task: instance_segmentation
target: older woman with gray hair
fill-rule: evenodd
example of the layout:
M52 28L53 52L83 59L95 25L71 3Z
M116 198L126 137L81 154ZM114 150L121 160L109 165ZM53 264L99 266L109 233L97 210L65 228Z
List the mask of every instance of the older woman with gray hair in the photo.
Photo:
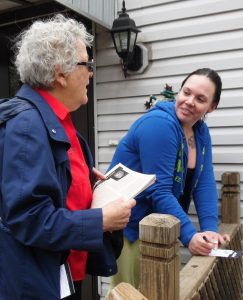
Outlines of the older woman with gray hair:
M85 276L89 253L101 256L105 250L109 261L93 273L107 276L116 273L115 255L108 238L112 238L114 247L114 237L111 232L124 228L129 220L131 209L135 204L135 199L127 200L120 198L101 208L89 210L92 199L92 186L93 178L103 178L101 173L94 169L91 155L86 142L75 129L69 114L88 102L87 87L93 74L93 62L89 61L86 46L91 46L93 38L86 30L83 23L58 15L46 21L36 21L25 31L21 33L16 44L17 48L15 63L23 85L14 98L1 100L0 105L0 151L1 155L0 166L0 181L1 185L0 202L0 299L31 300L54 300L69 296L65 299L81 299L81 283ZM65 278L72 278L76 290L74 293L72 284L65 285ZM96 266L102 262L97 260Z

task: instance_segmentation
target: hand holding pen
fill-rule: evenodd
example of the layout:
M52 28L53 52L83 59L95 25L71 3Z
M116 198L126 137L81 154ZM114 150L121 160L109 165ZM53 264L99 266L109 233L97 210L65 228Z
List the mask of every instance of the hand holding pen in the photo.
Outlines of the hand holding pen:
M210 231L204 231L206 232L201 232L194 234L188 246L188 247L190 251L193 255L201 255L208 256L212 249L219 247L218 246L218 245L223 244L227 241L231 240L230 239L228 235L221 235L218 233Z
M214 245L213 249L217 249L218 247L218 239L213 239L209 240L207 237L207 236L204 235L203 237L204 241L206 241L208 243L212 243Z

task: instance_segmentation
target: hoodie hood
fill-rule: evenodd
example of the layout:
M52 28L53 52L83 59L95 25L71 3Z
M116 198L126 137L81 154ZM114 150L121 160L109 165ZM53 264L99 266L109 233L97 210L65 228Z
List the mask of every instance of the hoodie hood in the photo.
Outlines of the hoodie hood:
M171 101L166 101L166 100L164 101L160 101L156 102L154 106L150 109L150 111L157 110L161 110L167 113L172 116L173 119L178 120L178 119L175 112L175 105L176 101L175 100Z
M180 122L176 115L175 106L176 101L175 100L165 101L167 100L163 101L159 101L155 103L155 105L148 111L154 111L159 110L163 111L169 115L180 127L182 131L183 132L184 132ZM206 141L206 137L208 134L208 129L204 121L202 120L198 120L194 126L195 129L197 133L197 137L202 140L205 141Z
M172 119L182 131L183 133L183 129L178 118L177 117L175 109L175 105L176 101L175 100L169 101L165 100L163 101L157 101L153 107L148 111L150 112L161 111L165 113L167 115L169 115L170 119Z
M23 99L20 99L16 97L9 99L0 99L0 124L1 124L7 121L12 118L16 115L22 111L29 109L30 109L33 107L31 103Z

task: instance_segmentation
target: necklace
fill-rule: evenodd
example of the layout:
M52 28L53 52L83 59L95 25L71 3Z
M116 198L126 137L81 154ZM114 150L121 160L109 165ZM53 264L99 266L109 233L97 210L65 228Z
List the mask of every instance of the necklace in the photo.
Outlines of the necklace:
M195 147L195 142L194 135L191 135L188 139L188 144L190 148L194 149Z

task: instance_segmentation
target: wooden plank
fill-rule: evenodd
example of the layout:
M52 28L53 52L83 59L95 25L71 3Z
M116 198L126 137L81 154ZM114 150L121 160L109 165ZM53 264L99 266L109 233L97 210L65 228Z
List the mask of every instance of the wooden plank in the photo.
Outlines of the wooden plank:
M199 292L195 292L191 299L192 300L203 300L201 297Z
M205 280L205 283L204 284L207 292L208 298L210 300L215 300L214 292L210 279L210 275L212 272L212 270L210 270L210 272L208 276Z
M243 265L242 258L237 258L230 261L233 265L234 275L235 281L237 288L238 294L241 295L242 293L242 289L243 285L242 280L242 267ZM229 247L231 249L238 250L242 251L241 237L240 228L235 235L233 239L230 240Z
M237 229L239 226L238 224L231 224L221 223L219 226L219 233L222 234L226 233L230 235L228 236L233 236L235 233L236 235Z
M109 293L108 300L149 300L131 285L123 282L119 284Z
M217 261L217 266L218 272L220 276L221 280L219 281L222 285L224 289L224 292L226 296L226 299L234 299L230 297L232 296L231 295L229 289L229 281L228 283L229 277L227 273L224 269L222 264L218 262Z
M214 269L213 267L213 272L214 276L218 289L220 296L218 299L219 300L227 300L226 295L224 289L224 288L228 288L227 287L223 285L222 277L219 273L218 267L216 262Z
M211 271L209 277L209 278L213 292L215 300L222 299L220 295L220 292L217 284L217 280L216 278L213 269L214 271L215 265L214 267Z
M212 257L194 256L193 256L180 272L180 295L179 299L182 300L190 299L195 292L199 287L207 275L214 264L216 259L216 258Z
M208 295L206 288L206 287L203 283L199 288L199 293L202 299L207 300L211 300Z
M231 269L232 268L228 269L227 263L225 258L218 258L219 262L219 268L221 271L219 272L223 272L225 276L227 284L227 290L229 291L230 297L229 299L233 299L238 300L235 297L235 293L233 281L234 281L234 278L232 278Z
M223 284L223 287L227 285L228 280L232 287L233 287L230 281L229 275L227 275L227 269L223 265L218 262L216 266L215 263L220 259L213 257L207 257L193 256L184 268L180 271L180 300L190 299L194 293L198 290L205 278L210 272L214 265L216 269L213 274L217 279L217 283L219 282ZM236 233L237 224L221 224L219 228L219 232L227 233L231 236ZM224 295L226 295L226 299L230 299L231 295L229 291L224 291L218 284L218 290L215 286L215 288L221 295L222 299L224 299ZM210 297L210 295L203 290L201 294L202 299L206 299L202 296Z

